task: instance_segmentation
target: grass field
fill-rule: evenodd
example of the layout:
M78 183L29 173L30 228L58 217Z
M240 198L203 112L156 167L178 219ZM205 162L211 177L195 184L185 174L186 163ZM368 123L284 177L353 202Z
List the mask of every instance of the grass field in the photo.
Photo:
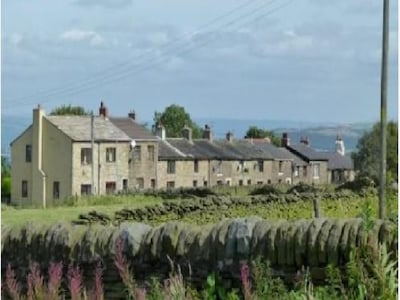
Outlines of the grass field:
M64 203L65 206L53 207L45 209L35 208L16 208L8 206L2 206L2 217L1 221L2 225L20 225L30 221L50 224L59 221L68 221L77 220L80 214L95 210L113 217L115 212L124 208L128 208L132 209L140 207L161 204L163 200L159 197L147 196L121 196L87 198L83 198L74 203L72 202ZM300 201L292 204L277 202L271 202L263 205L237 206L224 209L201 211L185 214L183 218L173 213L161 216L151 221L146 222L154 225L173 220L178 220L189 223L199 224L214 223L219 221L223 218L230 218L250 216L259 216L265 219L284 219L291 220L312 218L313 207L311 202ZM341 199L337 200L325 199L321 201L321 213L323 217L340 218L349 218L360 217L363 212L368 208L372 216L378 216L378 198L375 196L364 197L356 196L349 199ZM396 194L387 198L387 216L397 215L398 204ZM170 201L181 201L179 200L167 200Z
M69 221L76 220L80 214L95 210L113 216L114 212L126 207L134 208L149 205L154 205L163 203L161 198L146 196L128 196L118 195L120 196L87 198L82 198L77 201L71 200L63 203L59 206L46 208L47 209L37 208L21 208L2 205L1 218L1 225L18 225L30 221L35 221L48 224L60 221Z

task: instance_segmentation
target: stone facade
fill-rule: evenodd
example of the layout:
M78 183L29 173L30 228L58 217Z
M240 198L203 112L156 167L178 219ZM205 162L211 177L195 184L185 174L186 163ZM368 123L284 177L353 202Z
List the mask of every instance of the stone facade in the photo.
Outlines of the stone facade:
M186 187L202 187L210 185L209 174L209 166L210 162L207 160L197 160L197 162L194 160L174 160L159 160L157 164L157 169L158 187L161 188ZM194 165L197 164L197 167Z
M132 149L129 155L129 189L157 188L157 172L158 150L158 143L153 141L141 141L137 143L134 149Z

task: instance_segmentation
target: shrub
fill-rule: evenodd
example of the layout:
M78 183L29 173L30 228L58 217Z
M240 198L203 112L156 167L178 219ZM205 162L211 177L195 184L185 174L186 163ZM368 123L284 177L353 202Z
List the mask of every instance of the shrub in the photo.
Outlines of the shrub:
M268 195L272 194L277 195L281 194L281 191L276 188L275 186L269 185L264 185L260 187L257 187L248 194L253 195Z
M301 182L288 189L287 193L289 194L294 193L315 193L319 191L319 189L312 185L307 184L302 182Z

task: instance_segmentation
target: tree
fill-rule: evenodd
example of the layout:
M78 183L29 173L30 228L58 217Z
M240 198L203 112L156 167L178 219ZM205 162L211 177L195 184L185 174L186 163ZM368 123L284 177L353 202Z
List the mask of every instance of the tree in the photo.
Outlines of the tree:
M11 178L10 165L6 158L3 155L1 158L1 191L2 197L9 197L11 193Z
M189 114L185 111L184 107L174 104L167 107L162 113L156 111L153 118L154 124L153 129L157 123L161 123L164 127L166 131L166 137L182 137L182 130L184 127L186 125L192 129L192 138L201 138L202 132L199 126L193 122Z
M371 131L366 132L360 139L356 147L357 151L352 154L352 158L354 162L355 169L360 172L360 175L368 176L375 180L378 184L379 180L379 170L380 148L380 124L376 122ZM398 167L398 124L395 122L389 122L387 125L387 162L386 160L388 183L393 180L397 181Z
M280 138L275 136L273 132L268 130L263 129L256 126L250 126L246 133L246 134L245 138L255 138L259 139L268 138L270 139L271 143L277 146L280 146Z
M50 112L50 115L89 115L90 113L86 111L85 110L84 108L80 106L63 105L54 109Z

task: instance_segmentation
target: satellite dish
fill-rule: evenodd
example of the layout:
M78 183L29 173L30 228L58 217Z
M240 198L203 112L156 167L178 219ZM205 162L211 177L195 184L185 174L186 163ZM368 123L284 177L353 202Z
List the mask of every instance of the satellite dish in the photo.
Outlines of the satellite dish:
M132 140L130 144L133 149L136 145L136 141L134 140Z

